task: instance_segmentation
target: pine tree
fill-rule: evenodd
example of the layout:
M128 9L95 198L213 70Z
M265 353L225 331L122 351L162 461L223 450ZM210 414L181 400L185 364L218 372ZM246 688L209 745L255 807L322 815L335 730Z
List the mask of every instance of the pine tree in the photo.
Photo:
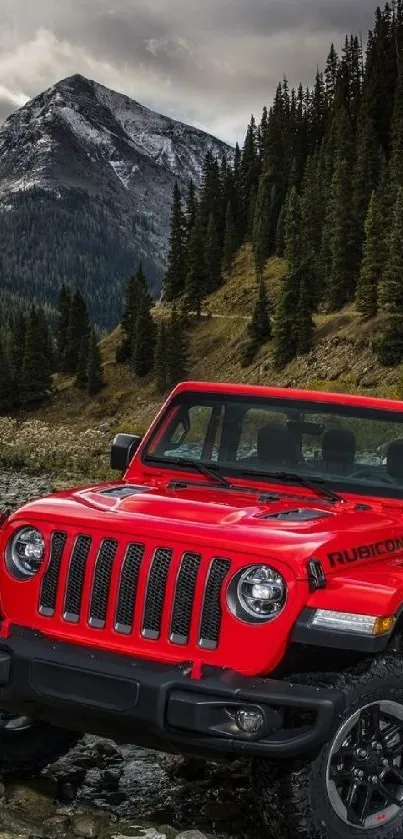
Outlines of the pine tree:
M186 303L188 311L194 311L200 317L202 301L208 290L208 281L204 238L202 225L200 215L198 215L193 229L190 236L188 251L188 270L185 289Z
M23 364L19 378L19 392L21 404L28 407L41 402L49 395L51 388L51 378L48 363L44 352L40 324L35 306L32 306L28 317Z
M220 287L222 281L221 266L221 252L214 215L211 212L206 234L205 245L206 275L206 290L208 294Z
M76 290L73 296L69 313L69 322L67 331L65 349L62 361L62 371L74 375L77 370L82 339L88 335L89 329L89 317L85 301L80 291Z
M179 314L175 305L172 310L171 317L168 329L167 340L166 370L167 374L167 382L170 387L174 387L180 382L186 380L188 359L188 343L185 325L183 317Z
M10 363L11 373L17 386L19 375L21 371L24 357L26 332L27 326L27 318L24 312L20 311L17 315L11 332L10 351Z
M314 326L312 316L312 289L309 274L302 269L300 279L296 329L297 333L297 348L296 346L297 355L303 355L309 353L312 348L313 342Z
M403 299L402 288L403 266L403 188L398 188L394 210L390 235L389 257L383 271L379 300L381 309L385 316L385 328L378 343L378 357L382 364L394 366L400 363L403 359Z
M58 304L58 314L56 330L56 336L57 358L59 369L66 350L66 345L70 314L71 300L71 296L69 288L63 283L60 288Z
M93 396L100 392L104 386L104 382L101 358L100 352L94 328L91 328L88 344L87 382L87 392L89 396Z
M13 379L8 356L3 341L0 339L0 415L8 414L15 406L15 391Z
M133 344L135 339L136 325L140 302L144 297L151 306L151 298L149 294L145 275L141 263L135 275L129 279L126 289L124 310L121 323L122 339L116 351L116 363L130 362L132 357L133 349Z
M224 241L222 265L223 272L227 274L231 272L237 247L236 231L234 217L231 203L228 201L226 212L225 236Z
M168 373L167 364L168 342L167 327L163 320L161 320L158 327L154 359L154 376L157 389L161 394L165 393L168 387Z
M81 340L79 357L75 380L75 385L77 388L85 390L87 388L88 380L88 369L89 347L90 334L83 336Z
M263 344L270 340L272 336L269 305L265 284L262 277L259 282L258 291L258 296L253 310L252 319L249 330L252 341L258 346Z
M277 224L276 231L276 235L275 250L276 256L280 257L284 257L285 247L285 228L286 206L286 200L281 209Z
M253 230L253 244L256 272L259 278L262 274L264 266L273 248L273 242L271 241L272 197L272 190L273 186L271 176L268 171L264 171L261 176L259 182L259 186L256 203Z
M341 308L348 301L354 297L355 263L352 252L352 200L351 179L346 159L341 159L337 162L332 182L331 203L331 211L330 250L331 260L327 294L329 311L335 311Z
M185 251L186 229L185 219L182 207L182 202L181 193L178 184L175 183L172 208L170 240L168 256L168 267L165 276L163 288L163 296L167 301L171 301L179 297L184 291L186 276L186 262Z
M136 323L136 329L134 334L132 360L133 370L136 376L145 377L152 371L154 362L155 342L155 326L150 309L150 301L144 295L139 302L138 313Z
M275 326L275 342L274 359L275 365L279 368L283 367L296 356L298 349L298 311L300 300L300 282L301 278L299 264L300 242L299 234L300 228L300 201L295 186L291 191L287 204L285 223L285 256L287 264L287 273L283 283L280 299L276 313Z
M381 278L382 270L380 236L381 228L377 200L375 192L373 192L370 201L365 226L365 236L362 261L360 273L357 285L357 308L364 320L370 319L377 314L378 304L378 290Z

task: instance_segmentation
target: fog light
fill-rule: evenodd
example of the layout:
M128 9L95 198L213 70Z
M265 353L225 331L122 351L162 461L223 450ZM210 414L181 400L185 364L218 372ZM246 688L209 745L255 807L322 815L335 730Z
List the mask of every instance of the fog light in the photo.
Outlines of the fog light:
M264 717L262 711L257 709L255 710L243 709L235 712L235 722L238 728L243 732L249 734L256 734L264 726Z

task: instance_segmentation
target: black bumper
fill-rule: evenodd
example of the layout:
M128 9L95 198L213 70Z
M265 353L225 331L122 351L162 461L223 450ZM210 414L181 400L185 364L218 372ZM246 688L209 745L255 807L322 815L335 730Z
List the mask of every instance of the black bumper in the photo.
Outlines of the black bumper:
M190 679L190 666L185 663L178 667L94 651L83 647L52 641L33 631L14 627L8 640L0 640L0 706L61 726L165 751L194 755L215 759L238 755L286 758L317 749L330 737L344 708L344 696L341 691L289 683L278 680L241 676L233 671L205 668L202 679ZM237 710L252 707L262 709L265 723L258 735L245 735L237 728L232 715Z

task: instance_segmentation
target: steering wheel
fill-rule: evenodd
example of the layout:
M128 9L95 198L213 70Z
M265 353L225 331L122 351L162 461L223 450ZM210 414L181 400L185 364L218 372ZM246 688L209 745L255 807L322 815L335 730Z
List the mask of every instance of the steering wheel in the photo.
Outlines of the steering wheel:
M368 468L364 468L356 472L349 475L349 478L364 479L372 479L378 482L391 484L395 485L395 481L392 477L387 474L383 474L381 475L374 470Z

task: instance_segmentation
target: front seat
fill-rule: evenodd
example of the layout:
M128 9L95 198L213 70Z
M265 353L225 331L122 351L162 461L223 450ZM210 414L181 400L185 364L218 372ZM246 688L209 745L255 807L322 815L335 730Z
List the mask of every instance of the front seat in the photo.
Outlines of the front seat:
M257 436L257 452L259 464L264 466L268 464L291 466L295 466L298 462L298 444L293 434L287 429L283 427L268 424L260 429Z
M387 449L387 472L392 478L403 481L403 440L397 440L390 444Z
M356 440L355 436L351 431L344 429L330 429L322 436L322 459L324 467L326 471L337 474L348 474L354 464L356 452Z

